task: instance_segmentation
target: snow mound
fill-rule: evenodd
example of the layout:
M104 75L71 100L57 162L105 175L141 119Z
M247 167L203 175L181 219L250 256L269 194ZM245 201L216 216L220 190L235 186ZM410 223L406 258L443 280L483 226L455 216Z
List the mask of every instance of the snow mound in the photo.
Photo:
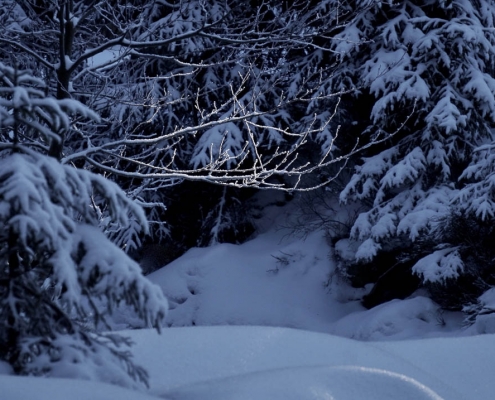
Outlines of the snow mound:
M292 382L300 393L306 393L309 387L321 387L345 375L350 377L345 382L359 380L363 393L370 381L374 380L389 387L398 399L403 399L402 392L418 394L418 399L423 399L435 392L441 398L452 400L466 400L473 397L465 395L476 391L476 400L491 399L495 387L492 379L488 377L495 358L495 349L491 344L493 337L425 339L418 341L378 342L362 342L326 334L283 328L246 326L190 327L165 329L161 336L149 330L126 331L135 343L136 362L147 367L150 373L150 393L161 398L182 399L204 390L203 396L209 396L209 392L219 394L223 389L230 391L232 398L243 399L242 395L249 382L258 387L252 399L274 399L269 383L277 381L281 388ZM369 400L388 398L375 391ZM410 382L396 391L402 381ZM327 387L344 391L344 387L336 389L336 384ZM347 397L338 397L340 392L331 392L338 399ZM262 377L265 373L269 375L265 383ZM266 389L268 394L259 396ZM216 398L197 396L202 399ZM420 382L419 387L413 381Z
M441 313L438 305L424 296L389 302L367 311L358 300L367 290L352 288L338 276L324 232L314 232L303 239L288 236L282 231L269 231L242 245L221 244L207 248L193 248L177 260L148 276L150 280L160 286L171 305L165 322L171 327L229 325L278 326L333 334L361 340L384 340L439 336L449 336L461 326L462 314L449 312Z
M408 376L380 369L357 367L306 367L282 369L232 377L220 380L201 383L178 389L167 393L166 398L181 400L246 400L259 399L282 400L363 400L377 399L384 400L443 400L434 391Z
M327 283L334 267L328 256L329 248L323 232L316 232L310 235L304 240L284 236L284 232L269 232L241 245L221 244L206 248L194 248L170 264L148 276L151 281L159 285L168 299L170 308L166 321L169 326L176 327L198 325L251 325L280 326L324 332L329 332L334 321L354 310L363 310L362 306L357 302L336 305L335 299Z
M459 323L452 318L443 318L449 313L442 313L439 306L428 297L419 296L405 300L393 300L375 307L369 310L354 312L342 318L335 323L332 333L338 335L360 340L393 340L433 336L440 335L439 330L444 337L456 329ZM451 329L448 324L454 325Z
M148 369L150 376L150 391L146 394L95 382L0 375L1 399L12 400L110 400L155 400L159 399L178 400L245 400L249 399L270 400L286 399L383 400L391 399L410 400L491 400L495 391L495 382L492 378L495 362L494 335L385 342L362 342L325 334L285 328L228 326L216 327L193 327L165 329L162 336L151 330L134 330L125 332L136 344L135 350L136 362Z

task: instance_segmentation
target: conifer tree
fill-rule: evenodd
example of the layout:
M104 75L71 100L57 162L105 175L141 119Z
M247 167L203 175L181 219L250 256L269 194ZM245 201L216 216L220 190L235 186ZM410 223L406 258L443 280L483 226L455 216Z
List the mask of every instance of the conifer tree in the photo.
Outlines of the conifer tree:
M130 344L127 339L111 332L110 318L117 308L125 305L144 325L161 329L167 308L166 301L159 288L144 278L138 265L110 240L100 226L100 218L106 218L126 229L132 215L147 230L146 219L142 209L129 199L116 184L89 171L62 164L50 155L50 143L60 140L61 134L77 128L76 119L98 119L97 115L77 101L70 99L56 99L46 94L45 83L30 73L0 64L0 359L9 363L17 374L58 376L100 380L127 386L134 386L147 381L146 371L132 362L130 353L124 348Z
M416 247L412 259L425 258L413 269L427 281L444 282L465 272L462 250L437 232L446 219L461 210L483 219L492 218L493 214L487 181L475 183L491 169L487 148L473 149L493 139L492 132L495 122L495 24L495 8L490 1L455 0L451 1L423 0L394 2L388 1L373 2L361 1L355 2L361 12L338 35L341 40L334 47L341 60L340 72L335 75L334 86L342 88L356 87L355 107L368 107L369 117L359 139L367 141L380 139L384 141L364 154L348 184L341 194L342 202L359 201L369 202L368 211L359 214L350 234L358 243L355 262L372 260L379 252ZM430 238L428 246L420 240L426 237Z

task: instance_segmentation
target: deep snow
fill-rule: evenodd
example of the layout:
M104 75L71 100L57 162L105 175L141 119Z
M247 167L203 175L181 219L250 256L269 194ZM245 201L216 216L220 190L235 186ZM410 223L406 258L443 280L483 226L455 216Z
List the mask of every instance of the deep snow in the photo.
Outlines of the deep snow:
M493 321L489 318L467 329L463 327L461 314L440 312L439 307L420 292L403 301L396 300L369 310L364 309L357 300L364 290L352 289L338 279L328 253L329 249L323 232L314 232L304 239L289 235L290 230L276 230L277 222L289 220L287 210L279 209L272 219L265 218L258 237L242 245L223 244L204 249L192 249L179 259L149 276L150 280L158 284L168 298L171 309L166 320L169 327L160 335L149 329L124 331L137 343L133 349L137 363L146 367L150 374L150 391L146 394L96 382L9 376L7 368L0 367L1 398L8 400L63 400L69 399L118 400L174 399L178 400L317 399L354 400L491 399L495 390L492 374L495 369L494 335L475 335L486 330ZM123 329L132 321L132 316L120 315L116 324Z
M440 399L453 400L492 399L495 387L492 375L495 365L494 335L485 335L457 338L441 338L405 341L363 342L321 333L274 327L219 326L205 327L171 328L159 335L152 330L138 330L124 332L136 341L135 352L137 361L149 369L151 389L148 395L100 383L58 379L24 378L0 375L1 399L18 400L44 400L89 399L96 400L199 399L203 400L294 399L407 400Z
M289 224L291 207L279 210L280 215L273 214L271 221L263 220L265 232L243 245L221 244L207 248L195 248L160 270L150 275L149 279L160 286L168 299L170 310L166 321L171 327L201 325L250 325L287 327L327 333L363 340L383 340L468 334L462 331L462 316L458 313L441 312L438 306L419 291L405 301L396 300L367 311L358 301L366 289L353 289L341 280L335 272L335 266L329 254L330 250L327 239L322 231L313 232L303 238L294 235L290 228L278 229L282 222Z

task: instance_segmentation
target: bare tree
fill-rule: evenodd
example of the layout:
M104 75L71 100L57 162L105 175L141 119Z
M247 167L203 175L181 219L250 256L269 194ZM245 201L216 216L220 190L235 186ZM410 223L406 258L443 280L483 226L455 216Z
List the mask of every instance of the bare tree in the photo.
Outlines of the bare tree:
M302 109L311 103L338 98L339 93L325 93L324 78L331 73L331 66L326 69L303 53L316 49L323 55L330 50L331 34L342 26L338 9L328 9L325 1L314 5L296 1L289 7L282 2L220 2L195 0L170 3L165 1L128 3L68 0L64 1L27 2L4 0L3 24L6 28L0 38L3 59L13 58L24 67L30 67L49 82L58 99L73 97L82 101L104 117L104 123L98 126L79 126L79 132L59 132L59 138L48 143L50 154L67 163L83 160L105 171L129 178L153 179L153 186L172 183L178 179L206 180L237 186L282 187L269 179L275 175L299 177L336 160L329 157L330 147L317 165L308 165L298 157L306 143L328 129L332 113L323 121L316 115L303 124L294 123L293 110ZM300 180L295 178L289 188L297 190ZM178 161L187 147L190 157Z
M111 177L121 185L129 196L147 208L152 232L163 238L169 232L163 222L164 191L185 180L210 182L237 188L249 187L290 191L310 189L327 184L333 176L317 181L304 177L332 164L345 163L351 155L363 148L357 142L346 146L346 155L335 152L339 129L335 117L343 90L334 92L331 79L338 59L333 51L333 38L354 16L353 12L342 12L343 8L327 0L315 2L270 0L231 1L201 0L132 2L128 3L78 0L50 0L26 1L0 0L2 11L0 22L4 28L0 35L0 57L8 64L17 63L47 82L49 92L59 99L72 98L80 101L101 116L99 123L75 119L70 129L61 130L46 142L25 144L46 147L48 153L64 163L91 169ZM133 234L123 234L119 228L106 227L117 235L120 243L132 243Z

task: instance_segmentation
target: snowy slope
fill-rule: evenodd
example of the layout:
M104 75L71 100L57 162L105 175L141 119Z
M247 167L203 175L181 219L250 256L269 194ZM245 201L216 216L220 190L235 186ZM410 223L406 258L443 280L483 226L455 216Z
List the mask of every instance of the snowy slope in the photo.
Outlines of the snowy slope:
M362 340L383 340L455 335L461 330L462 318L460 314L441 312L438 306L419 292L406 301L394 301L366 311L357 300L365 289L352 289L335 275L335 266L328 255L330 250L323 232L314 232L304 239L288 235L289 230L277 230L273 229L242 245L220 244L212 247L192 249L182 257L149 276L150 280L159 285L169 300L170 310L166 321L170 327L201 325L254 325L287 327L334 334Z
M148 329L124 331L136 344L133 349L137 363L147 368L150 374L150 390L145 394L100 383L74 380L11 377L7 368L0 368L1 400L60 400L73 399L112 400L192 399L209 400L260 400L295 399L373 400L400 399L491 400L495 391L495 381L491 378L495 367L494 335L474 335L483 327L462 328L462 316L455 313L442 313L437 305L419 292L404 301L395 300L366 311L357 300L364 290L351 289L338 279L328 253L329 248L322 232L316 232L303 239L287 235L288 231L274 229L276 222L264 220L267 225L264 233L240 246L225 244L203 249L192 249L182 257L148 277L158 284L168 298L171 308L166 321L170 327L160 335ZM132 321L132 316L121 314L116 324L121 327Z
M226 326L220 327L195 327L166 329L161 336L150 330L126 331L136 343L135 349L136 361L149 368L151 389L147 395L99 383L57 379L23 378L0 375L1 398L11 400L60 400L73 399L112 400L192 399L209 400L288 399L301 400L320 399L349 400L407 400L440 399L451 400L492 399L495 391L495 382L492 378L495 362L494 335L486 335L457 338L443 338L388 342L362 342L325 334L285 328Z
M327 332L330 327L329 323L360 307L356 302L336 308L329 300L329 288L324 285L329 279L330 265L328 258L328 248L321 234L314 235L303 244L299 241L281 240L281 234L270 232L240 246L224 244L205 249L192 249L178 260L149 276L150 280L159 284L168 298L171 310L167 321L171 326L236 324L237 325L248 324L295 327Z
M136 349L137 361L147 365L153 365L150 376L151 380L152 393L160 396L179 392L198 383L210 382L215 386L221 386L220 382L232 386L233 376L237 382L244 382L253 379L260 385L265 385L259 377L265 373L269 375L276 371L280 385L270 388L271 392L290 393L295 388L293 384L290 390L284 392L286 383L293 380L296 369L306 378L301 378L299 391L309 389L305 386L312 386L310 369L317 367L322 382L326 373L331 377L335 374L341 376L347 373L351 376L358 375L366 382L371 377L364 377L367 370L372 376L377 370L392 371L404 377L416 379L424 385L436 390L444 397L451 399L463 398L458 392L442 381L443 376L437 377L430 371L426 372L421 368L428 360L418 363L419 367L402 358L399 351L396 355L388 351L386 346L356 341L324 334L290 329L262 327L210 327L206 328L175 328L165 331L161 337L148 331L132 332L132 336L137 343ZM282 377L282 371L288 371L287 376ZM330 379L334 386L340 385ZM402 342L406 348L410 343Z

